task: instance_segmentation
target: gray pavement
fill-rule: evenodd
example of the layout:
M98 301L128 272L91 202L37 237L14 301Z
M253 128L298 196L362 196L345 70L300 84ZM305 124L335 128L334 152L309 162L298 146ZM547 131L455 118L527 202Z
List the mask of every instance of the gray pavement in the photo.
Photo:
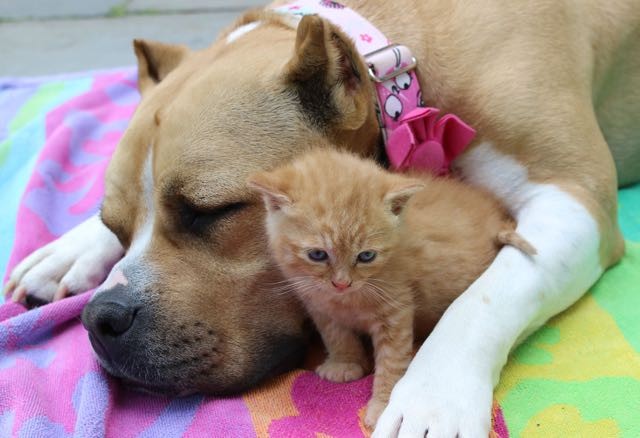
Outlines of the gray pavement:
M212 0L46 0L0 0L0 76L33 76L130 65L135 63L131 43L133 38L144 38L185 44L193 48L201 48L207 46L217 34L245 9L265 4L267 0L244 0L234 1Z

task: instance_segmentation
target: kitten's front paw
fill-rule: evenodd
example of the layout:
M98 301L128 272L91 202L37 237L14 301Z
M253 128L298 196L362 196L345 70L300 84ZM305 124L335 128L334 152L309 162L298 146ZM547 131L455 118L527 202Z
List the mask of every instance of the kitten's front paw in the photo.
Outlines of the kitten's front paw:
M373 398L367 404L366 412L364 420L366 426L371 429L374 429L379 417L382 413L388 402Z
M324 379L336 382L346 382L356 380L364 376L365 374L365 369L361 364L353 362L341 362L328 360L316 368L316 373Z

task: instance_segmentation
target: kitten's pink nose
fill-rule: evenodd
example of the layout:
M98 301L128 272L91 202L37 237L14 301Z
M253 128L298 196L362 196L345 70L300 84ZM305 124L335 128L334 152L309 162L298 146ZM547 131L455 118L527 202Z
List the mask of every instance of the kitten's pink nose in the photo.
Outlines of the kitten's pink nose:
M351 281L333 281L332 279L332 283L334 287L340 291L344 291L346 289L350 286L351 286Z

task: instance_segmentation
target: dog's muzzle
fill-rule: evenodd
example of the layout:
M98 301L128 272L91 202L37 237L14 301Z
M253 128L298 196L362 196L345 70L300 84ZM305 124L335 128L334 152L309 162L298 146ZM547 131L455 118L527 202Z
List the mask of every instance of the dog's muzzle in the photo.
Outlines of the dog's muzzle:
M82 314L82 323L89 333L89 337L93 348L100 359L108 364L113 364L121 362L129 352L127 347L131 344L128 334L139 318L142 304L132 299L124 286L119 285L110 290L101 292L88 303Z

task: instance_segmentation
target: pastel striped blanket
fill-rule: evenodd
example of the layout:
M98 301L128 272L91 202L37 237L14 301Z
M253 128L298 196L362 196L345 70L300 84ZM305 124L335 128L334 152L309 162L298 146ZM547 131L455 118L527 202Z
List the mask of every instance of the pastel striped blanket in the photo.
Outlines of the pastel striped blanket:
M171 437L186 436L261 437L354 437L367 435L360 419L371 388L371 377L347 384L326 383L307 370L296 370L272 380L246 394L228 398L200 396L170 399L131 392L103 372L93 357L79 315L90 294L85 294L29 311L14 303L0 304L0 436L37 437ZM103 191L103 174L109 158L138 102L134 69L117 70L35 79L0 79L0 269L5 272L26 255L97 211ZM629 243L625 260L609 271L585 298L542 328L512 354L496 393L493 435L498 436L640 436L640 293L640 244ZM640 186L621 191L621 222L628 240L640 241Z

